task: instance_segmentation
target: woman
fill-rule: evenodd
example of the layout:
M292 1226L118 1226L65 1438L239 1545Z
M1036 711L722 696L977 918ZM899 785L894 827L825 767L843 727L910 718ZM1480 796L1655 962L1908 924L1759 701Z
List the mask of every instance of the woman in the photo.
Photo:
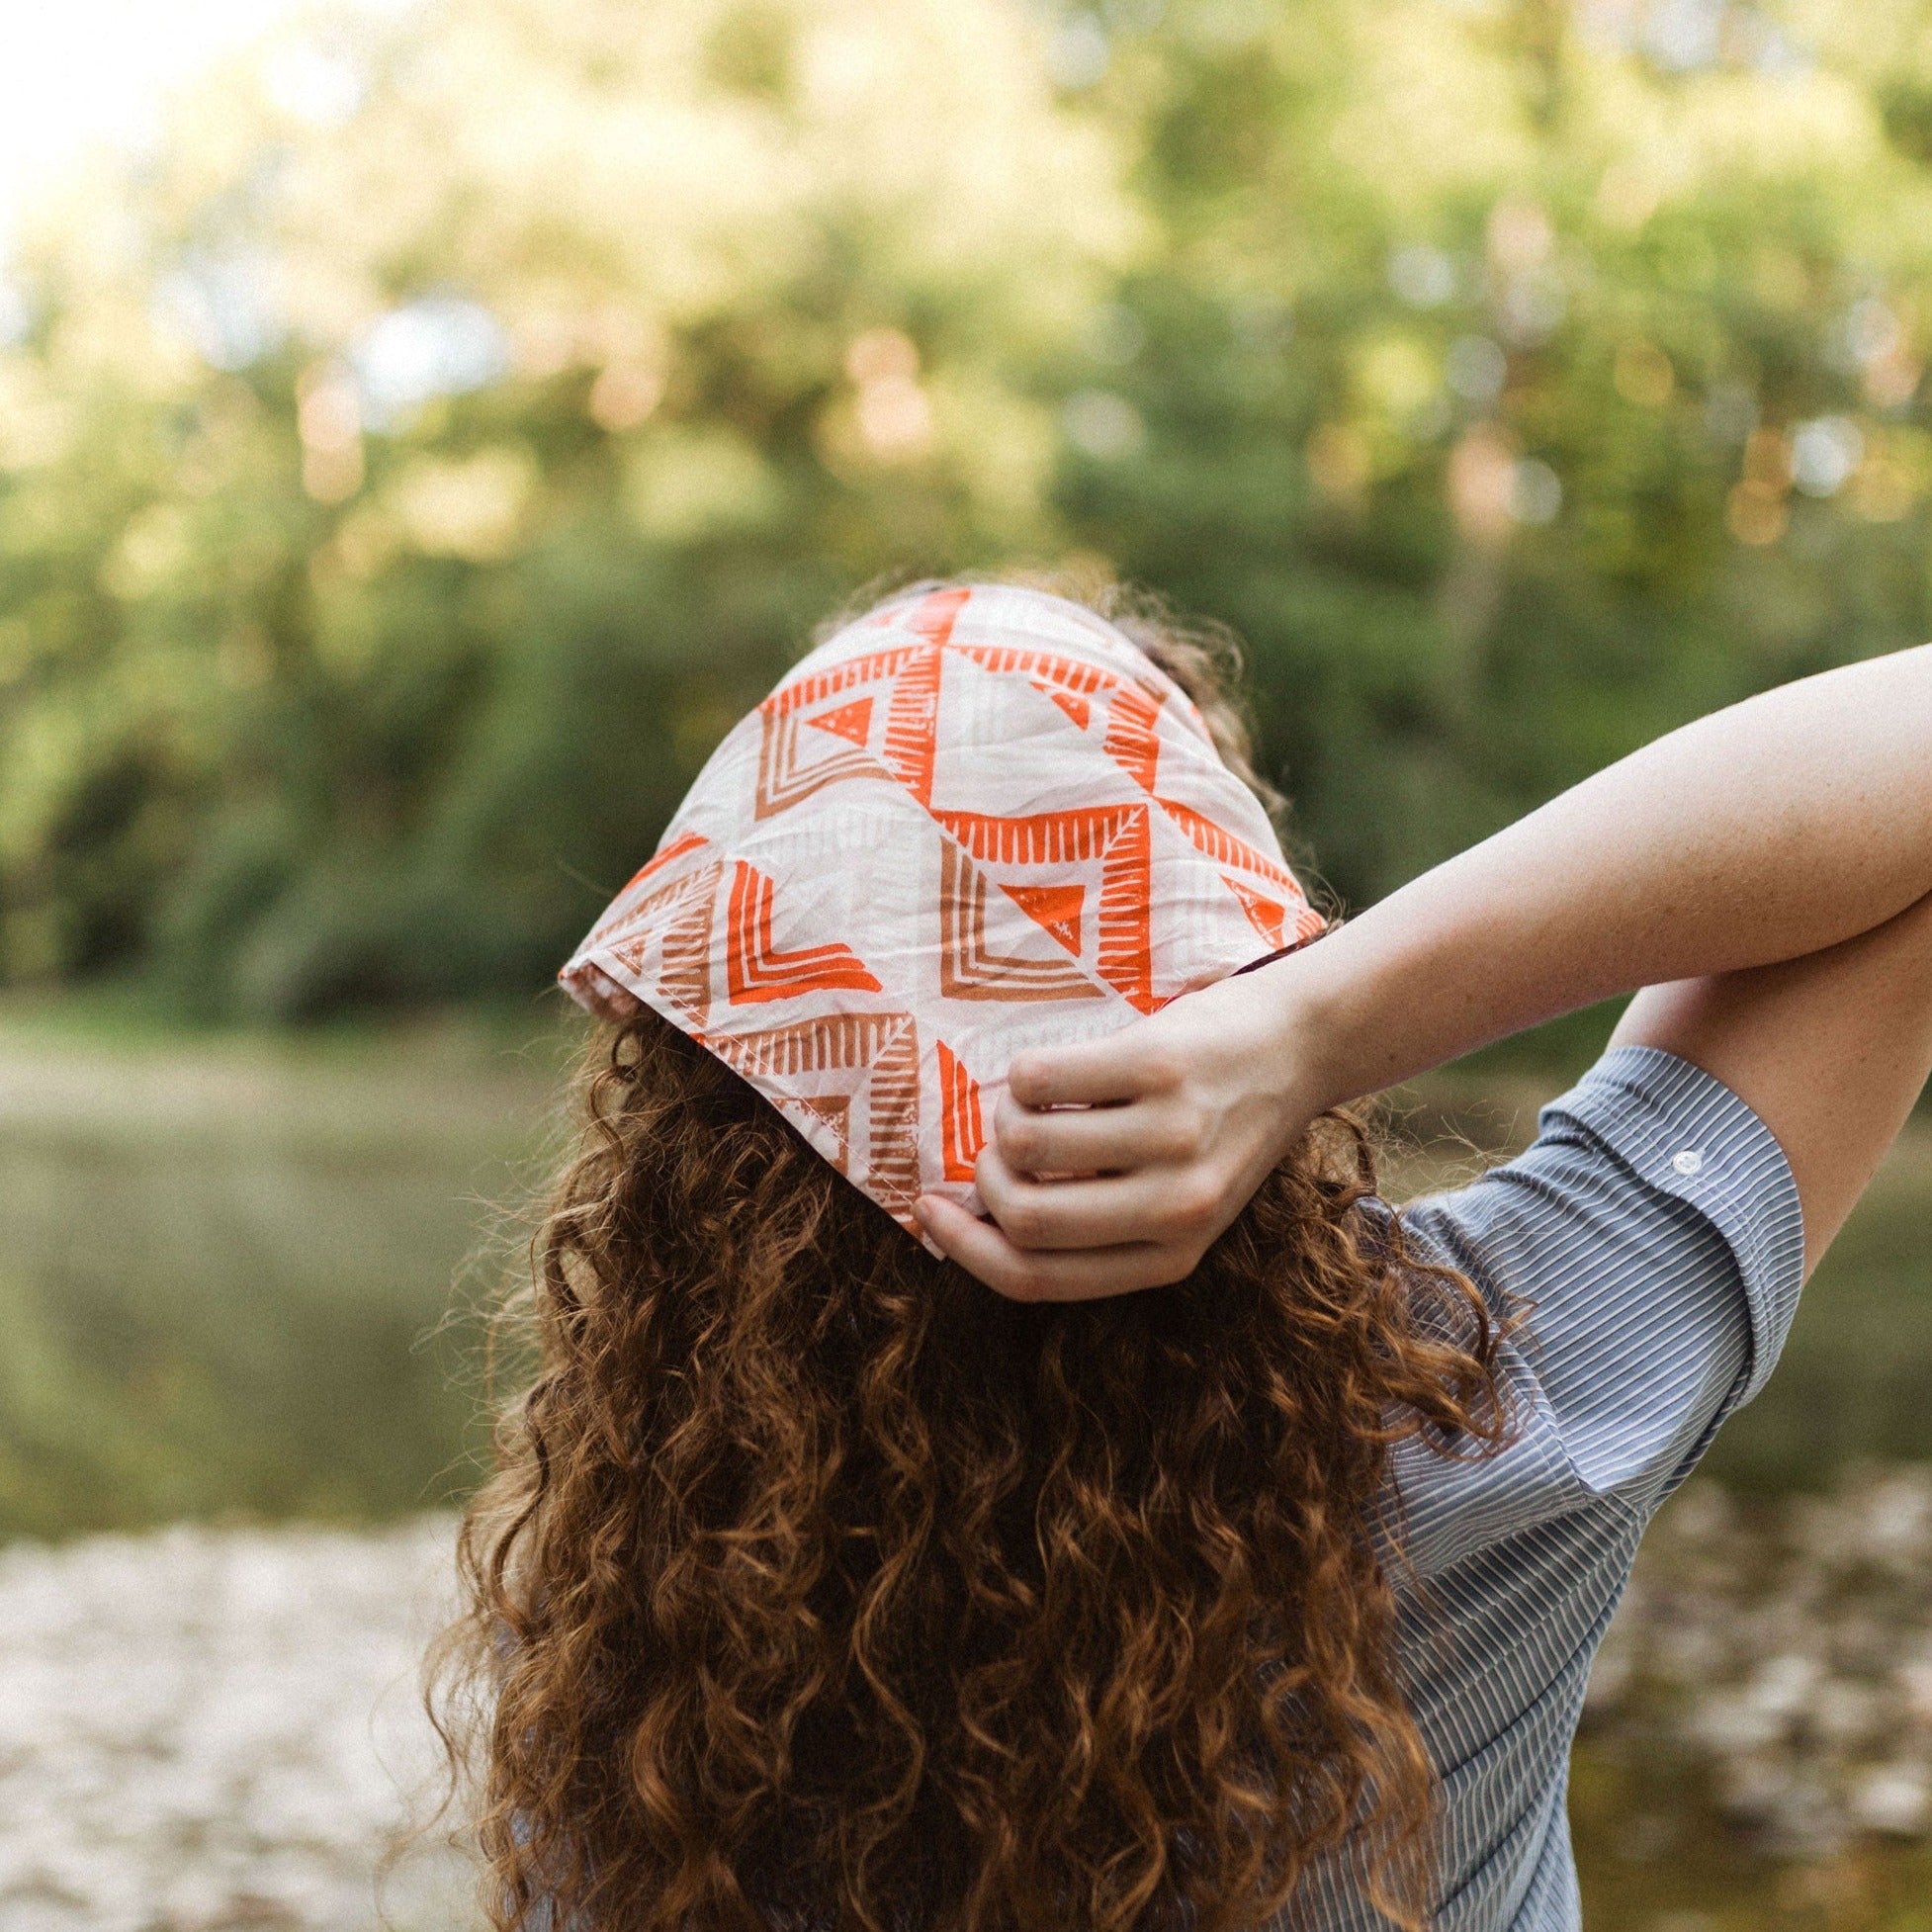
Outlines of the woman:
M1668 737L1329 932L1273 842L1209 650L1126 606L1106 616L1028 588L924 585L832 636L720 747L659 848L565 969L566 986L614 1024L590 1050L584 1150L563 1179L539 1241L539 1370L464 1536L471 1615L455 1652L480 1691L481 1818L495 1922L609 1927L1156 1928L1419 1926L1555 1932L1579 1923L1563 1775L1587 1672L1648 1518L1772 1367L1802 1279L1854 1203L1932 1067L1932 650L1827 672ZM1640 986L1604 1060L1545 1114L1533 1149L1470 1186L1392 1214L1346 1103L1538 1019Z

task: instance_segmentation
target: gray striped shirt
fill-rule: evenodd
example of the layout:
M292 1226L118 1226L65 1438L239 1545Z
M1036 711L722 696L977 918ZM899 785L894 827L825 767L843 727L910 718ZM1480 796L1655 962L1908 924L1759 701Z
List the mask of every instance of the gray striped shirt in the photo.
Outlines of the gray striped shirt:
M1484 1461L1450 1462L1412 1446L1397 1456L1409 1555L1421 1587L1404 1587L1404 1651L1414 1710L1442 1782L1438 1827L1439 1932L1575 1932L1582 1922L1565 1809L1567 1762L1589 1670L1651 1516L1694 1466L1728 1414L1764 1384L1798 1304L1803 1246L1799 1194L1787 1158L1764 1122L1720 1082L1679 1057L1650 1048L1618 1048L1540 1115L1538 1140L1521 1157L1461 1189L1414 1203L1402 1216L1416 1250L1464 1271L1486 1295L1534 1302L1526 1329L1502 1354L1521 1431L1507 1450ZM1338 1864L1312 1874L1275 1923L1338 1932L1384 1926Z

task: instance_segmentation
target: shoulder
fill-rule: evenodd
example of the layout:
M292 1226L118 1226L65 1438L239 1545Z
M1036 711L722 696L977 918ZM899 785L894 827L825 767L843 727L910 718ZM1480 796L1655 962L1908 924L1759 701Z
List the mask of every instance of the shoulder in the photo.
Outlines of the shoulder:
M1764 1384L1789 1329L1803 1273L1802 1219L1791 1167L1771 1130L1736 1094L1694 1064L1654 1047L1616 1047L1583 1080L1540 1111L1538 1139L1522 1155L1464 1187L1411 1203L1398 1218L1419 1256L1459 1269L1499 1310L1517 1310L1522 1322L1510 1363L1533 1432L1546 1430L1587 1496L1613 1497L1646 1515L1688 1471L1727 1414Z

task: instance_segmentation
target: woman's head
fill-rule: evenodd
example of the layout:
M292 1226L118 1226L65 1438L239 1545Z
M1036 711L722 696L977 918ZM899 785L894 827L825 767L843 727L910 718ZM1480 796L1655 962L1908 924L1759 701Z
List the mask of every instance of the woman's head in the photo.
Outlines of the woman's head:
M914 1202L934 1193L975 1209L974 1165L1010 1066L1028 1048L1092 1040L1321 928L1258 798L1224 762L1212 727L1149 651L1091 609L1027 586L921 585L845 624L811 653L719 746L675 815L655 857L624 887L562 971L563 982L586 1007L617 1018L647 1005L733 1067L861 1189L915 1233ZM1223 704L1221 739L1239 756Z
M1217 1928L1258 1923L1321 1857L1363 1857L1396 1915L1415 1919L1430 1779L1395 1669L1386 1465L1400 1438L1477 1449L1501 1435L1490 1322L1465 1281L1406 1260L1398 1228L1373 1207L1369 1148L1350 1121L1319 1121L1186 1280L1169 1289L1085 1304L1010 1304L916 1243L719 1057L643 1006L590 1044L579 1089L584 1135L538 1231L532 1317L540 1365L499 1433L499 1470L464 1530L469 1614L447 1652L457 1678L483 1693L474 1746L490 1909L500 1924L671 1928ZM1199 681L1208 662L1176 647L1171 669Z

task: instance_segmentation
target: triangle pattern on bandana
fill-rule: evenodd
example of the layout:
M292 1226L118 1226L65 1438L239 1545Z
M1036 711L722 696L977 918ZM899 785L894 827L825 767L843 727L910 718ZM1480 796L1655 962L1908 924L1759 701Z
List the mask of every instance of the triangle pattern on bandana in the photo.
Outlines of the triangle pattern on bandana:
M985 1144L980 1088L943 1039L936 1044L942 1114L942 1177L945 1181L971 1184L974 1178L975 1164Z
M1254 928L1272 950L1283 945L1287 910L1285 906L1261 894L1239 880L1223 873L1223 881L1236 896Z
M1091 708L1087 698L1043 685L1038 687L1044 690L1046 694L1078 728L1084 731L1088 728L1091 717Z
M1003 884L1003 890L1047 932L1071 953L1079 958L1082 948L1082 924L1086 888L1082 883L1052 885Z
M804 721L819 730L832 734L861 748L869 744L874 700L869 696L856 699Z

